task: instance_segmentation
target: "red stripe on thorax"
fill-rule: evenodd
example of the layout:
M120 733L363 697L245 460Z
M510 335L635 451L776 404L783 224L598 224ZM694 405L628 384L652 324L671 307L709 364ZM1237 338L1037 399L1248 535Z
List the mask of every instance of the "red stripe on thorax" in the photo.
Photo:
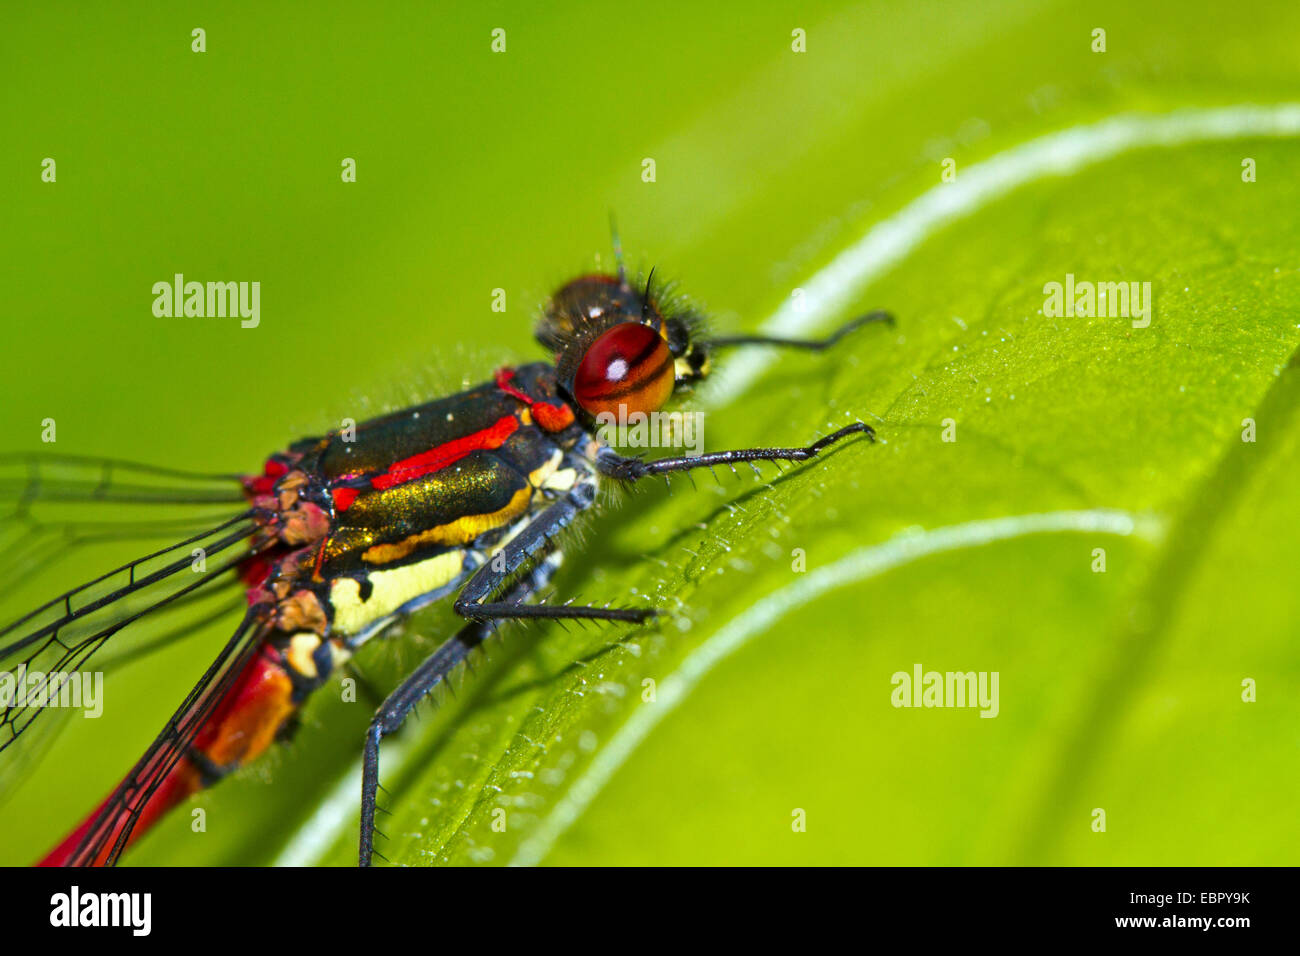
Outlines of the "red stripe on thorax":
M572 409L564 404L554 404L534 399L521 390L510 384L515 375L514 368L502 368L495 374L495 384L502 391L527 405L532 413L534 421L543 429L550 432L560 431L572 424L575 419Z
M519 422L515 416L509 415L499 419L490 427L448 442L416 455L392 464L385 473L376 476L370 480L371 487L382 490L411 481L424 475L447 467L476 450L486 450L498 448L519 428Z
M340 487L331 490L331 494L335 508L339 511L347 511L351 506L360 492L360 489L349 487Z

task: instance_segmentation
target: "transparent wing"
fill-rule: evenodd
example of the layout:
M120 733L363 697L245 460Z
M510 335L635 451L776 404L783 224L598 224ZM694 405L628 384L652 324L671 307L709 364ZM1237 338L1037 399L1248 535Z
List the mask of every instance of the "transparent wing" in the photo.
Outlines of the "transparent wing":
M61 575L84 574L96 557L118 554L152 539L171 541L27 609L0 628L0 752L8 751L39 719L54 727L60 720L41 717L53 702L66 701L75 678L110 640L129 628L131 636L113 640L114 653L101 659L102 663L126 661L160 642L182 637L228 610L229 592L219 607L211 598L220 580L233 581L238 564L267 545L234 475L202 475L111 460L51 455L0 455L0 580L6 581L6 606L45 589ZM150 628L130 628L135 622L166 612L167 619ZM5 759L0 775L11 773L16 761ZM41 734L39 751L53 734ZM246 506L232 515L230 504Z
M250 609L235 632L131 771L99 808L47 861L58 865L77 866L114 865L128 844L136 827L162 810L151 804L157 794L166 802L166 796L158 791L174 779L172 774L180 760L186 756L196 736L259 648L270 625L267 617L257 609Z

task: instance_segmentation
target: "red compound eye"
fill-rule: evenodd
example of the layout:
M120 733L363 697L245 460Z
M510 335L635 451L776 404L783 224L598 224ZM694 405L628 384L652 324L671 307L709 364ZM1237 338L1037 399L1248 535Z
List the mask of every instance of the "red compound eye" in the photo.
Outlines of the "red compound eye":
M674 363L666 343L656 330L646 325L631 322L616 325L599 336L586 351L577 369L573 385L574 396L583 409L594 417L607 412L619 418L621 405L625 414L656 411L667 401L674 387Z

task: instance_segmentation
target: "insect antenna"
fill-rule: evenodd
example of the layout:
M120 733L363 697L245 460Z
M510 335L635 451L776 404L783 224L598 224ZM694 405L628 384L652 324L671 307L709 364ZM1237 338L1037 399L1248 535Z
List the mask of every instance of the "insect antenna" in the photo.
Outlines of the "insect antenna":
M895 320L891 313L877 310L858 317L841 326L825 339L817 340L796 339L758 335L744 335L717 337L710 340L709 344L713 347L721 347L743 345L763 345L794 348L812 351L823 351L838 343L842 338L864 325L874 323L894 324Z
M641 321L644 322L646 318L650 303L650 289L656 267L652 267L647 278L642 298L642 302Z

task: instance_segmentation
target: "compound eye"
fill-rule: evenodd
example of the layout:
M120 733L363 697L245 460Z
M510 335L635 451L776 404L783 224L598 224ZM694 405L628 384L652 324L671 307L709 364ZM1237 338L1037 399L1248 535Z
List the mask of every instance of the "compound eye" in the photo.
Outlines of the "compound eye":
M625 416L637 411L648 413L658 410L672 394L674 383L674 363L666 342L654 328L638 323L630 322L616 325L600 335L585 352L576 372L573 388L574 396L583 409L594 417L606 412L619 418L621 406Z

